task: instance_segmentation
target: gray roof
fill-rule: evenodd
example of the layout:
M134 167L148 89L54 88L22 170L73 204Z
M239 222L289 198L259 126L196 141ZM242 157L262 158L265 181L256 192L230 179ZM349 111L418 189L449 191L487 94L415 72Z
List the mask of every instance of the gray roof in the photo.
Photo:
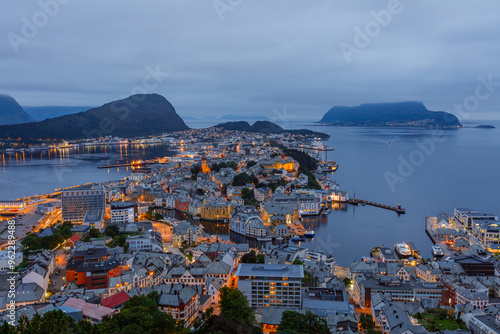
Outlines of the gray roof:
M304 278L304 270L302 265L292 265L270 264L249 264L243 263L239 265L236 274L236 276L240 277L244 276L267 277L277 277L300 278Z
M45 292L42 288L35 283L20 283L16 288L16 295L15 299L16 303L35 302L41 299Z
M171 286L171 290L168 292L162 292L158 301L159 306L165 306L178 307L182 303L187 304L191 299L197 295L197 291L190 287L181 285L179 290L179 286Z
M217 259L213 262L208 265L205 270L205 274L229 274L231 270L231 266L228 264Z
M173 227L172 232L177 235L180 235L187 234L188 230L192 230L190 231L194 234L198 233L196 227L190 224L191 223L183 222L185 223L181 223L176 226Z

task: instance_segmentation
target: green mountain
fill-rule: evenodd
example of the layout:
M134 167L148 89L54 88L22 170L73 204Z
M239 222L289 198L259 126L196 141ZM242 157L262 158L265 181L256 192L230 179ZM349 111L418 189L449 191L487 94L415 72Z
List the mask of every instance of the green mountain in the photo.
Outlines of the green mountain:
M157 94L138 94L82 112L44 120L40 122L5 126L0 126L0 138L21 138L22 140L43 138L44 139L75 139L92 138L104 136L132 137L145 136L167 132L181 131L189 128L175 111L174 107L162 96Z
M269 121L258 121L251 125L245 121L237 121L233 122L222 123L213 127L221 128L226 130L241 131L257 133L276 134L286 133L293 134L308 136L314 136L326 139L330 137L328 134L317 132L312 131L307 129L293 130L286 130L274 123Z
M0 94L0 125L4 125L17 124L23 123L34 122L35 120L29 116L17 102L15 99L8 95Z
M365 104L353 107L340 106L336 106L330 109L324 116L319 123L331 125L350 126L400 126L450 128L455 128L462 125L457 117L452 114L441 111L430 111L420 102L400 102L396 103L387 103Z

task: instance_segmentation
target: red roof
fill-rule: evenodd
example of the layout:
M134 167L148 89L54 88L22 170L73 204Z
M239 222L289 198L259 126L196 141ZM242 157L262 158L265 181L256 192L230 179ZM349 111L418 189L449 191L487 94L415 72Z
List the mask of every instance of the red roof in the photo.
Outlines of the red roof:
M109 308L113 308L126 302L131 297L126 293L122 291L115 294L113 295L101 300L101 305Z
M79 239L80 241L80 236L76 234L74 235L70 238L68 239L71 240L73 243L74 245Z

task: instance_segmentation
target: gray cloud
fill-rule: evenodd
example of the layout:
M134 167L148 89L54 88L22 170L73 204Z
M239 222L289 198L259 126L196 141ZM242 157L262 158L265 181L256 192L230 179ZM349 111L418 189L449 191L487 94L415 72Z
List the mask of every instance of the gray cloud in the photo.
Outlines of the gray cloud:
M493 75L500 82L500 3L493 1L400 1L401 12L391 16L390 22L347 62L339 46L342 42L354 45L355 27L364 30L369 22L374 20L372 13L387 9L389 1L247 1L219 0L225 3L236 3L232 11L225 12L221 21L212 1L199 2L182 0L150 1L146 2L122 0L96 1L52 0L30 1L4 0L0 6L0 92L11 94L23 105L99 105L130 94L133 87L141 84L148 66L157 67L170 74L155 91L172 101L180 115L200 116L233 113L270 113L273 108L286 105L289 113L318 120L332 105L354 105L370 102L413 100L423 101L430 110L445 110L474 92L479 76ZM40 4L61 1L57 12L24 44L19 44L17 54L9 41L10 32L22 37L23 17L33 22L35 14L43 10ZM483 102L471 118L499 118L500 90Z

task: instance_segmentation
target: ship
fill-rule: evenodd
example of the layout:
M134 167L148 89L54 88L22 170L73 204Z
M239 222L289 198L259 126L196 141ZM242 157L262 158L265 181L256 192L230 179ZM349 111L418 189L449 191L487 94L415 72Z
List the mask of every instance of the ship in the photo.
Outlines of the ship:
M404 259L411 257L412 253L410 248L407 244L403 242L404 243L399 243L395 244L394 248L399 258Z
M312 230L307 230L304 235L307 238L313 238L315 236L315 232Z
M435 258L436 257L444 256L444 253L441 247L437 245L433 245L435 246L432 246L432 254Z
M292 242L296 242L305 241L305 237L303 236L295 235L291 240Z

